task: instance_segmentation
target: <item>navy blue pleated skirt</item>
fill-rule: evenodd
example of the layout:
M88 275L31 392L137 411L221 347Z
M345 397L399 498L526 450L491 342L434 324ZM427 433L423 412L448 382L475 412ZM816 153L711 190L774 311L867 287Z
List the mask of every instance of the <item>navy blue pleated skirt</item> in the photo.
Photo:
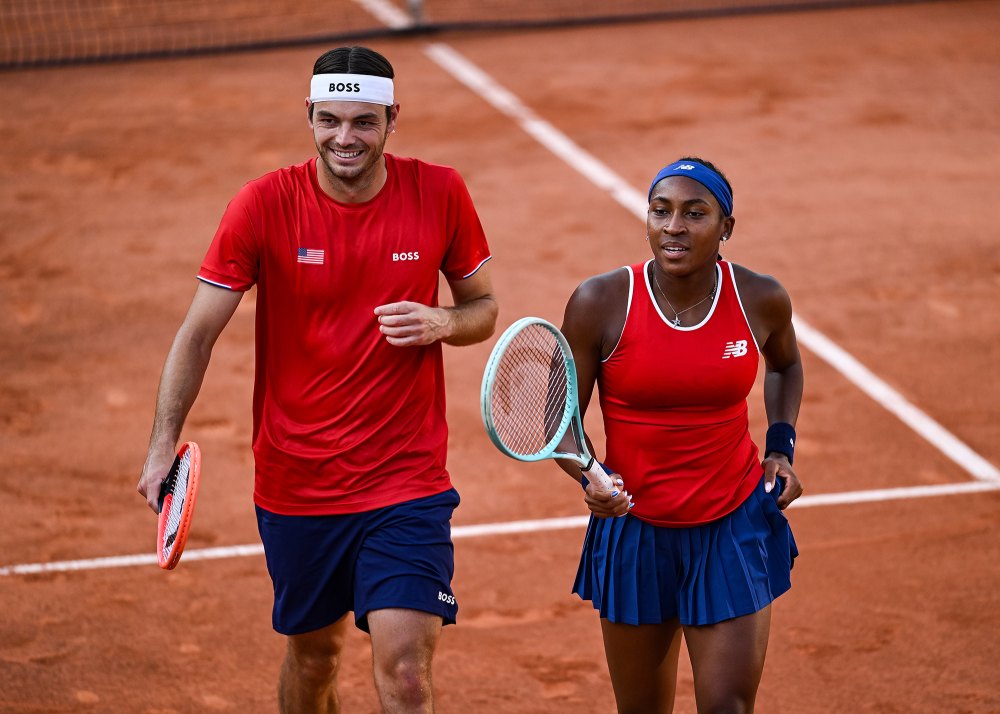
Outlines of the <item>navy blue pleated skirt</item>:
M765 493L763 476L757 487L735 511L720 519L700 526L672 528L654 526L631 516L590 520L573 591L583 599L591 601L601 617L617 624L657 624L676 619L683 625L707 625L759 611L790 588L790 571L798 551L788 522L776 503L782 481L778 479L774 491Z

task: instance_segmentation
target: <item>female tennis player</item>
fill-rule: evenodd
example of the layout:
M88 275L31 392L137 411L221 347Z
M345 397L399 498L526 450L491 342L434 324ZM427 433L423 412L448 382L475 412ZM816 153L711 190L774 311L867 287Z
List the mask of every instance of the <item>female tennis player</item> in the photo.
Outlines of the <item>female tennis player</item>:
M581 405L585 409L598 382L606 435L606 467L623 486L615 495L583 480L578 465L560 461L564 470L583 482L591 517L573 590L600 612L606 655L619 712L672 712L682 631L692 661L698 712L752 712L763 668L770 623L770 602L790 588L790 571L797 549L782 510L803 492L792 466L796 423L803 387L803 372L791 319L793 313L787 292L773 279L721 259L719 249L734 233L732 188L722 173L706 160L685 157L660 170L650 186L646 231L652 259L585 280L569 299L562 328L577 362ZM760 355L765 362L764 403L769 426L762 458L748 431L747 398L755 380Z

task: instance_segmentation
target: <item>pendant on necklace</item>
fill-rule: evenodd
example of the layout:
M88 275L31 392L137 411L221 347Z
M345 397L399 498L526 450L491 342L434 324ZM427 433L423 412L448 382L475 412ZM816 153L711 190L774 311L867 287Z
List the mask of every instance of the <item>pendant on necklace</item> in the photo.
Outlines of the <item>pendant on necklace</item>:
M680 326L681 321L680 317L675 315L675 317L672 322L673 326L678 327L676 326Z

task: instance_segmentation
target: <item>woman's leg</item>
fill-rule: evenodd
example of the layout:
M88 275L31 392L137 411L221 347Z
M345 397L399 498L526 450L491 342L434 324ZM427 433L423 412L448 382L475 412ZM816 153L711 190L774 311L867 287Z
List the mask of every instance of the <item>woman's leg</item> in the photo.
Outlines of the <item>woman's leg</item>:
M753 712L756 694L762 674L770 626L770 605L757 612L708 626L685 626L684 633L693 668L698 714L748 714Z
M678 658L681 639L681 629L678 621L674 620L663 624L636 626L612 623L601 619L606 654L619 714L670 714L673 709Z

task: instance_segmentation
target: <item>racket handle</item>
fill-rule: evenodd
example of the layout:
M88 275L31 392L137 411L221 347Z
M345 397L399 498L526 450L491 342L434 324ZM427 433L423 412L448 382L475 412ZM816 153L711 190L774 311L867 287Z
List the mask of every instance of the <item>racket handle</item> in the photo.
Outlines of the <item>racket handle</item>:
M158 497L158 513L162 512L166 496L172 489L180 463L180 455L174 457L172 466L167 475L161 482Z
M596 459L591 459L590 467L583 469L583 473L589 482L596 484L608 492L617 490L610 476L604 470L600 464Z

